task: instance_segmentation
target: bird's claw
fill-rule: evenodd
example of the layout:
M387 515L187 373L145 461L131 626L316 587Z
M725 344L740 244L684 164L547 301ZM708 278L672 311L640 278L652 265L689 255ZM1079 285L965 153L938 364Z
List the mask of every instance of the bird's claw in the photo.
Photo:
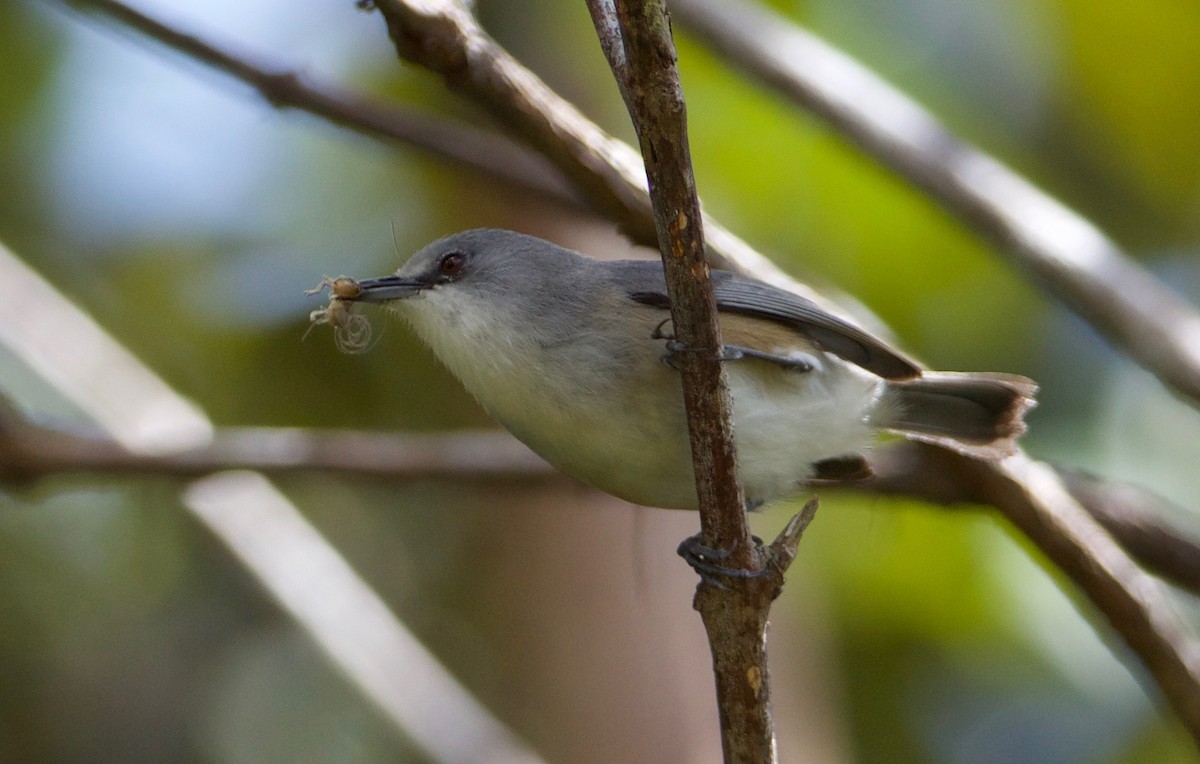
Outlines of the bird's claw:
M811 371L814 367L807 356L789 356L766 352L739 345L723 344L720 353L715 356L715 360L725 362L742 360L750 358L768 361L782 367L801 372ZM651 340L665 340L666 353L660 358L663 363L675 370L679 369L677 355L686 352L698 352L695 348L690 347L675 338L674 334L664 332L664 327L672 320L668 317L655 326L650 335Z
M739 579L754 579L771 575L770 569L750 570L742 568L726 567L718 563L730 557L732 549L715 549L704 545L700 535L695 535L682 540L677 549L677 554L685 560L700 576L703 582L723 590L730 589L720 578ZM751 536L756 548L761 548L764 544L758 536Z

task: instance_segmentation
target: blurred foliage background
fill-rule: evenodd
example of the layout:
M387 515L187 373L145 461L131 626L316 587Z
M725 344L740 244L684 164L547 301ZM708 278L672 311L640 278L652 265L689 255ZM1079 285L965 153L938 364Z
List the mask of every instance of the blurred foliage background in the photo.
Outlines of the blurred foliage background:
M0 239L87 310L149 365L223 424L411 430L494 426L402 326L377 319L378 345L361 357L338 354L327 331L302 338L314 300L301 294L324 274L383 275L429 239L470 226L495 225L531 232L601 255L630 250L611 225L554 207L408 149L387 147L298 113L276 113L239 85L123 31L36 0L0 3ZM0 761L363 762L421 759L182 507L173 480L76 476L0 488ZM1195 761L1190 740L1142 689L1140 669L996 516L828 492L776 611L771 635L783 761L1079 764ZM551 761L713 761L719 755L707 649L689 598L696 578L671 552L697 521L690 514L635 508L574 486L539 491L424 482L398 486L312 475L278 483L463 681ZM1026 445L1035 456L1151 487L1194 512L1200 419L938 209L804 114L749 84L678 30L700 192L712 213L799 276L853 293L889 323L904 346L935 367L1027 373L1044 385ZM771 4L859 58L932 109L949 125L1094 220L1151 269L1193 300L1200 296L1200 5L1182 1L796 0ZM143 2L138 6L206 35L352 88L488 123L431 75L396 63L380 19L345 2ZM631 130L581 2L478 0L477 13L497 39L608 130L628 138ZM0 385L29 414L52 424L72 414L14 359L0 355ZM754 518L761 535L773 534L795 507L779 505Z

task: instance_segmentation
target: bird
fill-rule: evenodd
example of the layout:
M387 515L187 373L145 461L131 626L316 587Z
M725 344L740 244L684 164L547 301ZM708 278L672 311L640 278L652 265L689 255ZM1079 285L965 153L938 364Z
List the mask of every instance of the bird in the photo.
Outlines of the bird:
M599 260L530 235L483 227L451 235L423 247L392 275L348 284L334 300L380 304L402 318L494 419L560 471L632 504L694 510L698 504L678 362L685 349L672 335L663 263L652 260ZM721 356L731 393L734 441L748 509L790 495L816 482L844 482L870 476L869 449L882 431L941 446L978 459L997 461L1013 453L1038 389L1033 381L1017 374L931 372L868 332L803 297L761 281L716 269L710 271L723 345Z

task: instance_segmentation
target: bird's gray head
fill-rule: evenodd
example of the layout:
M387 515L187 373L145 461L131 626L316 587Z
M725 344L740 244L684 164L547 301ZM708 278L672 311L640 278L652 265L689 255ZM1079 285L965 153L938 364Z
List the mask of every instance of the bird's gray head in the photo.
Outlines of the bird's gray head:
M461 377L466 371L458 367L472 361L464 357L460 365L451 357L457 353L495 356L500 348L530 347L553 342L578 329L602 279L597 278L600 262L534 237L500 229L475 229L450 236L426 246L391 276L359 282L360 292L347 300L383 304L409 322L418 335Z
M537 303L541 294L561 292L557 287L568 281L590 262L587 258L534 237L499 229L474 229L443 238L425 247L410 258L394 275L360 282L361 292L352 300L379 303L408 302L416 298L434 298L436 302L452 303L459 308L469 303L495 310L519 304ZM392 306L406 314L405 305L397 303Z

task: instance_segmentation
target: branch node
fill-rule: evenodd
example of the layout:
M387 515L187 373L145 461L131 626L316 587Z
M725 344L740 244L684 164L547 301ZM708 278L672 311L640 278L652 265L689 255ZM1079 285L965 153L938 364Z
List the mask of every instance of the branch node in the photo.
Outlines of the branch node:
M294 104L296 92L304 87L300 77L295 72L287 70L266 72L261 78L259 84L259 91L267 102L275 108L289 107Z
M819 506L819 498L815 496L808 500L799 512L793 516L777 537L765 551L769 564L777 570L781 576L787 571L797 555L798 546L805 531L814 518Z

